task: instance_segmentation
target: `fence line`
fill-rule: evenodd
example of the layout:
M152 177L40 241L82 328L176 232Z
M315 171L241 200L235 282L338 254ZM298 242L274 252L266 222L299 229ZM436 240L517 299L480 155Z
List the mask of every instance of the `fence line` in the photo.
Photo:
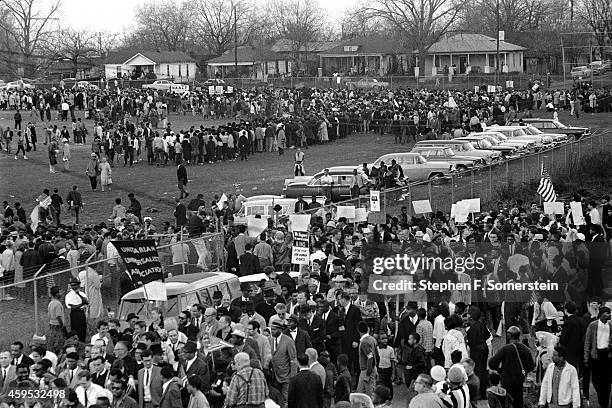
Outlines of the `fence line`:
M414 215L412 201L429 199L433 212L439 209L446 213L450 212L451 204L463 199L476 198L480 197L482 205L497 198L497 187L513 184L527 183L540 178L540 171L542 162L551 176L554 185L554 177L563 168L570 164L580 161L582 156L599 151L612 151L612 146L605 137L612 134L612 128L594 129L592 135L544 149L534 153L477 168L451 174L443 179L414 182L407 185L381 189L381 212L386 214L396 210L402 206L407 206L409 214ZM341 205L352 205L358 208L362 207L369 208L369 198L362 196L323 206L324 210L329 211ZM313 214L319 209L311 209L303 212Z

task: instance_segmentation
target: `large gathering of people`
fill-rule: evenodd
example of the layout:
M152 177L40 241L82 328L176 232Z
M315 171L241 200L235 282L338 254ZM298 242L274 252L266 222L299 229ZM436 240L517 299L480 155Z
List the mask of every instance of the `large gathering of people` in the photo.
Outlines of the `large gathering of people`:
M118 197L109 217L84 228L78 217L85 206L78 185L72 185L41 192L35 224L20 202L3 201L0 259L2 283L10 285L0 297L13 296L19 282L46 264L69 272L46 280L49 298L46 329L28 339L11 339L11 347L0 351L0 404L31 407L35 403L14 390L30 389L59 391L37 401L42 406L85 408L342 407L354 403L377 408L399 403L415 408L443 407L462 408L483 406L520 408L528 404L553 407L579 406L593 394L601 408L609 407L611 345L609 256L612 249L612 208L607 195L572 197L583 206L584 222L578 222L569 214L547 216L541 204L509 200L476 215L466 223L456 223L447 210L414 217L405 206L379 223L351 222L323 203L297 200L295 213L310 213L308 265L292 265L293 236L287 217L269 218L267 229L255 236L233 219L245 198L237 193L205 200L205 191L184 204L178 199L174 217L145 214L135 194L128 195L129 206ZM253 90L218 96L197 92L183 98L141 89L85 91L64 89L0 92L0 105L15 110L15 128L2 130L2 148L12 156L16 144L25 159L40 139L49 155L50 172L55 172L58 152L63 153L64 171L70 171L70 145L91 143L87 172L93 190L111 187L120 154L126 167L140 162L161 167L172 161L180 166L206 165L221 160L244 160L255 154L323 144L360 132L393 133L398 143L487 126L552 108L578 112L610 111L609 91L577 88L573 92L540 90L454 93L449 107L449 92L407 89L378 92L309 89ZM197 303L181 310L167 310L151 303L150 319L132 312L120 320L116 313L117 297L137 288L112 242L156 236L183 251L181 240L209 232L223 234L225 271L241 277L261 273L265 278L255 283L241 283L239 298L215 290L210 303ZM534 290L520 293L424 290L391 297L368 296L367 290L373 256L406 254L414 258L483 258L483 269L448 270L435 266L416 270L416 277L433 282L464 282L483 277L495 283L557 282L557 291ZM174 107L182 114L233 121L224 126L177 129L168 120ZM79 266L92 256L104 261L99 268ZM116 287L111 298L101 296L100 286ZM190 196L181 186L183 175L178 171L180 198ZM51 112L58 111L59 125L51 124ZM80 109L88 112L83 119L74 117ZM71 129L60 124L72 120Z

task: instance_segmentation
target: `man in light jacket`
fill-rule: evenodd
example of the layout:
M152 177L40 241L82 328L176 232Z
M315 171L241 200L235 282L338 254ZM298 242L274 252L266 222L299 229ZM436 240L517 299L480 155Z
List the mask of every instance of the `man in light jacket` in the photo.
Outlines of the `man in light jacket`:
M610 360L609 356L612 339L612 333L611 312L610 308L604 306L599 309L598 319L590 323L586 331L584 347L584 363L591 368L593 385L598 395L598 399L599 403L602 408L607 408L610 397Z
M570 406L577 407L581 406L579 382L576 368L566 362L567 350L564 346L559 345L555 347L552 358L553 362L548 366L543 379L540 392L538 407L551 406Z

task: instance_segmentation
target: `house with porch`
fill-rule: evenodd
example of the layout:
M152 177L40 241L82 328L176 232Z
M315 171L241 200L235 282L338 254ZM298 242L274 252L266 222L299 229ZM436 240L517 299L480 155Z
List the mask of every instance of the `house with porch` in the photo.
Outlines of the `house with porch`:
M207 71L208 78L217 76L224 77L243 77L265 81L270 76L278 76L289 75L292 71L292 58L288 55L284 55L265 48L258 48L250 46L241 46L236 48L236 54L233 48L219 56L206 61ZM238 73L236 73L236 65L238 69Z
M197 71L197 65L195 60L184 52L172 51L139 51L137 52L128 50L110 53L104 61L104 70L106 79L123 78L137 79L144 78L150 73L154 73L157 79L162 79L171 78L176 82L183 82L195 79Z
M366 75L371 76L383 76L393 73L400 73L407 72L412 59L412 51L405 48L399 41L383 37L373 36L371 37L361 37L340 42L337 46L319 53L320 65L323 76L330 76L336 73L346 76Z
M455 64L455 74L476 73L482 73L486 74L495 72L497 54L496 39L482 34L466 34L447 35L428 49L428 55L425 62L425 76L432 76L448 73L448 68ZM505 41L499 41L500 72L524 72L524 54L525 48Z

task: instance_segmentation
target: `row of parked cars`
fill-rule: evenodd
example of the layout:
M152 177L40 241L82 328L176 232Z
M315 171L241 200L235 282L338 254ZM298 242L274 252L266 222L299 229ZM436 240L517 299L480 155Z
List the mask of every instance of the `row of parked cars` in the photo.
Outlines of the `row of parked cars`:
M612 71L612 61L596 61L584 66L576 66L570 71L570 75L574 78L584 78L589 77L592 75L601 75L607 72Z
M371 169L384 163L389 166L394 159L403 170L405 184L443 178L453 174L497 163L558 145L588 135L590 129L566 126L551 119L524 119L520 122L513 121L504 126L493 126L482 132L472 132L466 136L448 140L423 140L416 143L410 151L385 154L366 166ZM311 176L299 177L285 180L282 195L287 198L308 197L315 196L329 198L333 201L341 201L351 197L350 186L353 169L363 173L363 166L348 165L328 168L333 180L330 197L326 197L326 188L320 181L325 171L321 171Z

